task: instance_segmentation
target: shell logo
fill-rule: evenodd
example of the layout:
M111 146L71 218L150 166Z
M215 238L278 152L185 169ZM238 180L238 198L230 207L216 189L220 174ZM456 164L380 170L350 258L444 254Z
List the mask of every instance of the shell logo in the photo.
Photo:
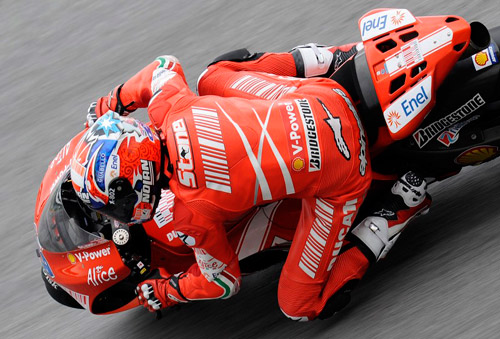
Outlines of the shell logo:
M67 257L71 264L75 264L76 262L76 258L73 254L69 253L68 252Z
M305 166L305 162L303 158L298 157L294 159L293 158L292 165L293 170L297 171L301 171Z
M460 154L455 160L455 163L462 165L477 165L489 160L495 157L499 154L498 147L494 146L484 145L485 146L480 146L469 149Z
M474 58L475 62L480 66L485 66L488 61L488 57L487 53L483 52L480 52L476 54Z

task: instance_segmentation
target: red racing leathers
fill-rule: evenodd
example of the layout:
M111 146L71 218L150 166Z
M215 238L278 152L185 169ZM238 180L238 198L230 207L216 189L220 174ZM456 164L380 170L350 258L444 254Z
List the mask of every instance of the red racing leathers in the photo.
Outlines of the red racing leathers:
M302 210L296 233L280 279L278 297L281 310L291 318L305 320L317 317L330 297L348 281L361 278L368 266L368 261L354 246L339 254L344 238L352 224L371 182L371 172L363 128L348 94L335 82L329 79L305 79L276 77L267 74L249 73L247 79L242 79L240 74L231 70L217 80L223 95L231 95L231 89L250 87L255 79L262 82L256 91L273 97L253 100L206 95L197 97L187 86L180 65L175 58L167 56L158 58L120 87L119 100L129 110L147 106L149 116L167 148L173 174L170 180L170 188L175 195L174 216L175 229L182 240L195 251L197 264L168 283L154 283L155 291L166 306L178 302L229 297L238 291L240 283L238 259L226 238L226 229L252 211L255 207L286 198L302 199ZM99 105L109 105L117 98L109 97L107 103L101 98ZM210 73L206 73L200 88L211 79Z

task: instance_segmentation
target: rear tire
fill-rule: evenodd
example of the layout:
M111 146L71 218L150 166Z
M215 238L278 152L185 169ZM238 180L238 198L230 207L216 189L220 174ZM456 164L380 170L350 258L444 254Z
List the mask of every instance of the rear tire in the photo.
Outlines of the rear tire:
M55 300L61 304L73 308L84 309L80 304L65 291L60 287L56 285L52 282L48 280L50 279L44 274L43 267L41 271L42 280L44 281L48 294Z

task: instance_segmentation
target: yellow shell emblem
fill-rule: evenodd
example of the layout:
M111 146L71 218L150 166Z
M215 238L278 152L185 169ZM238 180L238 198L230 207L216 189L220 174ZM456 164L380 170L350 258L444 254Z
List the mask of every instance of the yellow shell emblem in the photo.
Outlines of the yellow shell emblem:
M487 61L488 61L488 57L487 53L484 52L480 52L476 54L474 59L476 63L480 66L482 66L486 65Z
M455 159L455 163L462 165L477 165L493 158L498 155L498 147L485 145L486 146L480 146L472 148L463 152Z
M71 264L75 264L76 262L76 258L73 254L69 253L68 252L67 257Z
M305 162L303 158L297 157L292 162L292 166L293 170L297 171L301 171L305 166Z

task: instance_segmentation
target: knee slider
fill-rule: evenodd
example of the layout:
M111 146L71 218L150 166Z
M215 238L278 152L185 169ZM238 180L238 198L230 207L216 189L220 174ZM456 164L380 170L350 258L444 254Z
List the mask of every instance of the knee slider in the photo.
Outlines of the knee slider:
M215 58L208 66L209 66L218 62L223 61L241 62L255 60L261 57L264 53L250 53L246 48L242 48L225 53Z
M373 254L377 261L385 256L400 235L400 233L391 236L387 220L381 217L370 216L365 219L353 229L351 233L361 241Z

